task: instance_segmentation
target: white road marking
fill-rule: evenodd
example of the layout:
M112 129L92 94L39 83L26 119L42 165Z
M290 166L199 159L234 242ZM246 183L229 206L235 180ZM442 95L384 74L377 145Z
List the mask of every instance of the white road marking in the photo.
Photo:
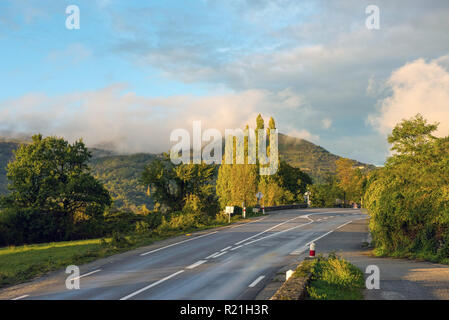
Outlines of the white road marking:
M232 251L233 251L242 247L244 246L242 245L235 247L229 250Z
M313 221L297 226L281 231L264 237L262 238L257 239L244 244L244 245L248 245L256 242L259 241L275 236L292 230L308 225L314 222L315 221Z
M272 230L273 229L277 227L285 224L293 220L300 218L308 218L308 215L305 216L303 215L288 220L278 224L263 231L257 234L240 241L234 244L237 245L238 245L246 241L254 238L260 235Z
M222 252L227 250L233 247L231 246L229 246L221 250L220 251Z
M30 295L24 295L17 297L10 300L19 300L27 297Z
M298 249L291 252L290 255L300 255L306 251L307 249L307 247L303 247L303 248Z
M265 278L265 276L261 276L259 277L250 284L249 287L251 287L251 288L256 286L261 280Z
M73 279L74 280L80 279L82 278L98 272L102 270L100 269L93 271L80 276Z
M227 251L223 251L225 252L222 252L218 254L213 256L212 258L216 258L223 255L227 253Z
M185 268L188 269L193 269L202 264L208 261L204 260L201 260L199 261L198 261L195 263Z
M181 244L187 242L191 241L207 236L217 233L219 231L215 231L215 232L210 233L199 236L182 241L169 245L144 253L140 254L140 256L145 256L145 255L153 253L167 248Z
M179 274L185 271L183 270L181 270L164 278L147 286L128 295L120 299L121 300L126 300L135 296L153 287L158 285L163 282L170 279L170 278L174 277Z
M269 217L264 217L247 223L237 225L237 226L230 227L230 229L239 227L249 224L257 222L265 219Z
M342 225L341 225L334 230L336 230L341 228L352 222L353 221L350 221L346 223Z
M319 237L305 244L306 247L312 243L313 242L315 242L326 236L330 234L336 230L339 229L344 226L352 222L353 221L348 221L350 222L345 223L342 225L341 225L335 229L330 231Z
M206 259L212 258L216 255L220 253L221 252L216 252L212 254L205 258Z

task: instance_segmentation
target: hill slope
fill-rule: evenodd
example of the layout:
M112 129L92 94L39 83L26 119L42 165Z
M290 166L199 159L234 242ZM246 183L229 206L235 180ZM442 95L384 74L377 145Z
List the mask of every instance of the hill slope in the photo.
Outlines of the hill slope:
M140 175L146 164L160 155L152 154L144 154L118 155L111 151L95 148L91 149L93 156L91 163L92 173L105 184L106 188L110 191L117 207L122 208L128 208L132 210L145 204L149 209L152 205L152 201L146 194L146 188L139 184ZM291 165L299 168L310 175L314 180L314 182L322 182L328 174L334 174L336 168L335 161L340 157L329 152L323 148L305 140L284 135L279 133L279 150L281 157ZM7 164L13 157L13 151L18 147L20 143L27 143L27 141L0 139L0 193L7 193L7 181L5 168ZM357 166L362 166L367 169L374 169L375 166L357 162Z
M298 168L307 173L313 178L314 182L322 183L328 174L335 174L336 168L335 161L341 157L331 153L325 149L310 142L303 139L288 136L283 134L279 134L279 151L281 158L291 165ZM365 168L363 170L371 170L376 168L374 165L366 164L356 161L356 166Z

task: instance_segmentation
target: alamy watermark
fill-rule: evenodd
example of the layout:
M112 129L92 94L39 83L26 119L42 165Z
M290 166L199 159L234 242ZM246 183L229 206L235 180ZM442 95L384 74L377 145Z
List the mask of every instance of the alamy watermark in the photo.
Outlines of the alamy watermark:
M74 290L72 289L79 290L80 288L80 270L78 266L74 265L70 265L66 267L66 269L65 273L70 275L66 278L65 284L67 289L70 290Z
M177 142L170 150L170 158L173 164L198 164L202 163L211 164L220 164L224 161L225 164L257 164L257 159L260 166L259 171L260 175L272 175L277 172L279 164L278 141L278 133L277 129L269 129L269 137L264 129L252 130L254 129L225 129L225 152L224 159L222 154L223 146L223 138L221 132L217 129L208 129L202 132L201 121L193 121L193 145L191 145L190 134L188 130L179 128L172 131L170 137L170 142ZM269 153L267 147L268 137L269 139ZM210 142L203 147L203 142Z
M66 28L69 30L77 29L76 30L80 29L80 10L78 6L74 5L70 5L66 7L66 11L65 12L70 16L67 16L65 23Z
M369 15L366 19L365 22L366 28L369 30L379 30L380 28L380 10L378 6L376 5L368 5L365 9L365 13Z
M366 278L365 284L367 289L371 290L374 289L380 289L380 270L378 266L374 265L368 265L366 268L365 273L370 275Z

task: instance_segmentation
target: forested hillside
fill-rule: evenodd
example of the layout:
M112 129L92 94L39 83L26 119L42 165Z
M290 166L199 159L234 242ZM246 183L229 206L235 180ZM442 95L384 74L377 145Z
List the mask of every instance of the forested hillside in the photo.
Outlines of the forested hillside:
M147 195L147 191L145 187L139 184L139 179L145 165L160 155L145 154L117 155L112 151L95 148L91 149L93 157L90 164L93 175L105 183L106 188L110 191L116 207L121 208L127 208L132 210L140 208L144 205L149 209L152 207L152 201ZM336 169L335 160L339 159L340 157L329 152L323 148L305 140L288 136L283 134L279 134L279 151L282 159L291 165L298 168L307 173L313 178L314 182L321 182L330 174L335 174ZM27 141L0 139L0 193L7 193L7 181L5 168L7 164L13 157L13 151L17 148L20 143L27 143ZM362 166L368 169L374 169L374 166L357 162L357 166Z

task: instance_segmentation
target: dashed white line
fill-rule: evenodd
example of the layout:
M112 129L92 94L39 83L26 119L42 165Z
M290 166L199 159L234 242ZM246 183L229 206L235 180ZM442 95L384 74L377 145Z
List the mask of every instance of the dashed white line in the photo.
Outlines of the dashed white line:
M214 257L216 255L220 253L221 252L216 252L212 254L205 258L205 259L209 259Z
M237 245L238 245L246 241L254 238L267 232L272 230L273 229L277 227L285 224L293 220L300 218L308 218L306 214L306 216L302 215L303 216L298 216L294 218L288 220L278 224L263 231L257 234L240 241L234 244Z
M212 258L216 258L223 255L227 253L227 251L223 251L225 252L222 252L216 255L212 256Z
M259 277L250 284L249 287L251 287L251 288L256 286L261 280L265 278L265 276L261 276Z
M314 222L315 221L313 221L297 226L281 231L264 237L262 238L257 239L244 244L244 245L248 245L256 242L259 241L275 236L292 230L308 225Z
M10 300L19 300L27 297L30 295L24 295L17 297Z
M214 231L216 232L213 232L199 236L189 239L182 241L169 245L144 253L140 254L140 256L144 256L161 250L174 246L191 241L207 236L217 233L219 231Z
M222 252L227 250L233 247L231 246L229 246L225 248L220 250Z
M233 251L242 247L244 246L242 245L235 247L229 250L232 251Z
M208 261L204 260L201 260L199 261L198 261L195 263L185 268L188 269L193 269L202 264Z
M120 299L121 300L126 300L135 296L153 287L158 285L163 282L170 279L183 272L185 271L183 270L181 270L164 278L147 286L128 295Z

